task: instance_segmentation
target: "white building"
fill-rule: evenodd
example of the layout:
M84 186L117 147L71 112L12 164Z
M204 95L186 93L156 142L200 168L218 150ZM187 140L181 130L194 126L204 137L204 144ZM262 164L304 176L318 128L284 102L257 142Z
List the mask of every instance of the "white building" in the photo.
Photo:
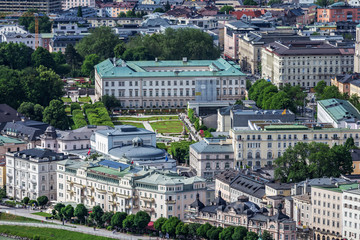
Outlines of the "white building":
M24 34L28 33L25 29L17 25L5 25L0 27L0 34L13 33L17 33Z
M343 227L342 236L347 239L350 240L355 240L360 238L360 211L359 213L360 207L360 189L353 189L351 190L345 191L343 192L342 201L342 208L343 224L342 222Z
M86 27L79 27L78 24L72 23L59 23L54 26L53 24L52 33L59 35L75 35L84 34L88 33L88 28Z
M185 209L196 199L196 194L200 194L200 199L205 202L206 194L206 185L205 180L197 177L193 177L189 178L180 176L174 172L151 169L147 167L142 168L134 167L130 165L108 160L103 160L94 162L70 160L59 162L57 170L58 184L58 202L67 202L82 203L89 207L98 205L102 207L104 211L121 211L129 214L133 214L139 211L147 211L153 221L160 217L167 217L175 216L183 220Z
M90 7L95 8L95 0L62 0L62 10L68 10L68 9L80 6L86 7Z
M9 32L5 33L1 33L1 40L2 42L13 43L23 43L27 46L32 48L35 49L35 34L27 33L28 32L22 33L23 32L18 33L12 32ZM42 46L42 42L40 37L39 36L38 42L39 42L38 46Z
M50 150L33 148L14 153L6 153L6 177L7 175L6 184L7 196L12 197L17 200L22 200L25 196L35 200L40 196L47 196L50 201L56 200L57 194L57 183L56 172L57 162L67 158L64 154L56 153Z

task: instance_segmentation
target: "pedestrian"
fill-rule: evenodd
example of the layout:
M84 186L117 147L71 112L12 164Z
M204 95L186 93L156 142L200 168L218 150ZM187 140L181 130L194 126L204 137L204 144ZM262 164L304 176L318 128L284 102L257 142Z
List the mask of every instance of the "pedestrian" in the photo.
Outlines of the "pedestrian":
M94 231L96 231L96 226L92 227L94 228Z

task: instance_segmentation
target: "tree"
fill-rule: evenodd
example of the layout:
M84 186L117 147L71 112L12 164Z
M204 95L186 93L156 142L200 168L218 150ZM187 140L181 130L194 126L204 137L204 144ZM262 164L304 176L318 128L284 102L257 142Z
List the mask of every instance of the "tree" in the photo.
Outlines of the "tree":
M114 51L115 57L120 58L121 58L124 53L126 49L125 44L122 40L120 43L115 46Z
M207 238L210 240L219 240L219 235L223 230L223 228L221 227L217 227L213 226L207 233Z
M140 211L136 213L134 220L134 225L138 230L142 230L146 228L151 219L148 213L144 211Z
M176 227L181 221L176 217L171 217L163 224L162 228L162 232L164 233L168 233L170 237L171 236L174 237L176 233Z
M106 226L110 225L111 220L114 215L114 213L112 212L106 212L102 215L101 220L102 218L102 222L104 222Z
M231 11L234 11L234 7L226 5L222 7L221 8L219 11L219 12L227 14L230 14Z
M164 13L165 12L164 9L159 7L160 8L156 8L153 12L154 13L159 12L160 13Z
M243 5L257 6L258 5L257 2L256 2L253 0L244 0L243 3Z
M21 70L32 65L31 58L31 56L34 50L23 43L9 43L4 42L0 43L0 65L8 66L8 68Z
M35 21L34 14L37 13L39 14L38 19L38 25L39 33L50 33L52 24L50 21L49 17L38 12L40 11L33 9L29 9L27 12L22 15L19 19L19 25L23 25L27 31L28 30L31 33L35 33Z
M315 1L315 4L320 6L321 7L326 7L334 3L334 0L319 0Z
M71 220L72 217L74 217L74 210L73 206L69 204L70 205L66 205L68 206L62 208L61 210L61 214L64 216L66 220Z
M31 56L31 60L34 66L35 67L44 66L48 68L54 69L55 67L55 62L53 58L53 57L49 51L42 47L38 47L32 54Z
M84 204L78 204L75 209L74 212L74 216L78 218L80 222L86 223L85 222L85 217L88 216L88 211L86 207L85 208Z
M73 111L74 110L78 109L81 110L81 107L79 103L77 102L72 102L70 106L71 110L71 114Z
M180 222L176 227L176 232L175 232L178 237L180 236L186 238L186 236L189 236L189 224L186 224L182 222Z
M234 232L235 228L236 227L231 226L230 227L224 228L220 234L219 237L220 240L225 240L232 239L232 236Z
M259 236L254 232L249 231L244 239L245 240L258 240Z
M111 219L111 225L116 228L122 228L123 226L123 222L126 218L127 217L127 213L125 212L116 212Z
M47 196L41 196L37 198L37 201L41 207L45 206L48 202L49 201Z
M95 54L91 54L86 56L81 68L82 72L85 76L93 77L94 75L94 66L100 62L100 58Z
M126 216L125 220L123 220L123 228L131 231L135 226L134 227L134 223L135 215L131 214L131 215Z
M110 27L99 27L92 30L91 34L85 37L76 45L76 49L83 58L84 58L88 55L92 54L96 54L100 59L105 59L114 57L114 50L115 46L121 42L118 36L113 33Z
M344 145L347 149L350 149L348 150L356 148L354 140L351 136L350 138L347 139Z
M29 197L24 197L22 201L23 203L23 204L27 205L28 204L30 200Z
M236 100L236 101L234 105L243 105L243 103L241 99L240 99Z
M77 17L83 17L82 11L82 7L80 6L78 6L77 15Z
M262 235L263 236L261 236L263 240L273 240L273 238L271 234L267 231L265 230Z
M251 80L247 79L246 82L246 90L249 90L250 89L252 85Z
M173 158L180 163L185 163L189 158L189 146L194 143L195 143L194 141L188 142L190 141L181 141L179 142L171 142L170 151Z
M162 229L162 227L167 220L166 218L162 217L158 218L154 223L154 227L157 231L161 231Z
M44 109L42 106L38 104L34 104L30 102L23 102L18 109L18 112L31 119L37 121L41 121L43 117L43 113Z
M236 226L232 235L232 240L244 239L245 238L248 231L247 228L246 228L242 226L238 226L237 228Z
M274 4L282 4L283 3L282 0L270 0L268 3L269 7L270 6Z
M54 71L61 76L63 76L67 74L71 71L71 67L66 63L66 59L64 54L60 51L56 52L52 52L51 54L53 59L55 63Z
M318 98L320 98L323 93L326 86L326 82L322 80L323 81L319 81L315 87L314 86L315 96Z
M62 203L57 203L54 207L54 208L58 213L62 211L60 210L66 206Z
M165 6L165 12L169 11L170 9L171 11L171 6L168 0Z
M29 203L30 206L39 206L38 202L35 200L30 200Z
M82 59L80 55L77 51L72 44L68 44L65 49L65 55L66 63L69 64L73 72L75 69L75 68L79 67L81 64Z
M63 103L59 100L52 100L49 106L45 108L43 116L43 121L49 124L54 127L59 129L64 130L69 128L69 124L68 120Z
M91 212L90 217L93 221L95 221L98 226L101 226L103 224L102 217L104 215L104 211L103 210L100 206L94 206L92 210L92 214Z
M104 105L108 111L109 111L117 107L121 107L121 103L120 100L118 100L115 96L111 95L112 96L106 95L104 95L101 99L101 100L104 104Z
M204 238L207 238L206 233L207 235L207 233L212 227L208 222L200 226L197 230L197 236Z

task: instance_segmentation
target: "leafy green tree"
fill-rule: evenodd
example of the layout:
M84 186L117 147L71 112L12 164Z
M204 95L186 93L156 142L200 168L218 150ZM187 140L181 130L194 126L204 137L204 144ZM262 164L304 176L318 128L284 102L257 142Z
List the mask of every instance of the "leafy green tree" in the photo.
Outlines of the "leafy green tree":
M58 52L52 52L51 54L53 59L55 63L54 71L61 76L63 76L67 74L71 71L71 67L66 63L66 59L64 54L60 51Z
M93 77L94 75L94 66L100 62L100 58L95 54L89 54L91 55L87 55L84 60L81 68L82 72L85 76Z
M45 206L48 202L49 201L47 196L41 196L37 198L37 201L41 207Z
M101 99L101 100L104 104L104 105L108 111L110 111L115 108L117 107L121 107L121 103L120 100L118 100L115 96L111 95L110 96L108 95L104 95Z
M82 7L80 6L78 6L77 15L77 17L83 17L82 11Z
M334 3L334 0L319 0L315 1L315 4L320 6L321 7L326 7Z
M134 10L130 10L126 12L126 17L131 18L135 18L136 16L135 11Z
M134 223L135 227L139 230L143 230L147 226L151 219L148 213L144 211L140 211L138 212L137 212L134 219Z
M114 50L115 46L121 42L118 36L113 33L110 27L99 27L92 30L91 34L85 37L76 45L76 49L83 58L84 58L88 55L92 54L96 54L100 59L105 59L114 57Z
M85 208L84 204L78 204L75 209L74 212L74 216L78 218L80 222L86 223L85 222L85 217L88 216L88 211L86 207Z
M230 14L231 11L234 11L234 7L226 5L222 7L220 7L222 8L218 11L222 13Z
M126 18L126 13L122 12L119 12L121 13L117 16L120 18Z
M62 211L60 210L66 206L62 203L57 203L54 207L54 208L58 213Z
M198 236L197 233L197 228L198 230L201 226L201 224L197 223L190 223L188 227L189 230L189 234L187 235L196 237Z
M9 68L4 66L0 66L0 101L1 103L5 103L16 109L17 108L19 107L21 103L28 100L25 93L26 89L22 83L23 78L22 80L21 76L23 75L19 71L10 69Z
M270 0L268 3L269 7L270 6L274 4L281 4L284 2L281 0Z
M66 220L71 220L72 217L74 217L74 210L73 206L69 204L70 205L66 205L68 206L62 208L61 211L62 215L64 216Z
M33 104L32 102L23 102L18 109L18 112L31 119L37 121L41 121L43 117L43 113L44 109L41 105L37 104Z
M246 90L249 90L250 89L252 85L251 80L247 79L246 82Z
M258 240L259 236L254 232L249 231L244 239L245 240Z
M75 110L78 109L81 110L81 107L79 103L77 102L72 102L70 106L71 110L72 113L74 109Z
M27 205L28 204L30 200L29 197L24 197L22 201L23 203L23 204Z
M223 228L221 227L217 227L213 226L207 233L207 238L210 240L219 240L219 235L223 230Z
M165 12L169 11L170 9L171 11L171 6L168 0L165 6Z
M106 212L102 215L101 219L102 217L102 222L104 222L106 226L110 225L112 217L114 216L114 213L112 212Z
M317 100L322 100L326 99L335 98L342 99L343 97L341 93L339 91L337 87L333 85L334 86L326 86L324 89L323 93L321 94L321 98Z
M171 142L170 149L171 154L175 160L181 163L185 163L189 158L189 146L194 143L194 141L188 142L190 141L180 141L178 142Z
M314 86L315 95L317 98L321 98L321 96L323 93L326 86L326 82L322 80L323 81L319 81L315 87Z
M114 51L115 57L120 58L121 58L124 53L126 50L125 44L122 40L120 43L115 46Z
M235 105L243 105L243 103L241 99L237 99L239 100L236 100Z
M90 213L90 218L94 221L95 221L98 226L102 226L103 224L102 217L104 214L104 213L103 209L99 206L94 206L92 210L92 213Z
M153 12L154 13L159 12L160 13L164 13L165 12L164 9L159 7L160 8L156 8Z
M39 14L38 19L38 25L39 33L50 33L51 31L52 24L50 21L49 17L43 14L39 13L39 11L34 9L30 9L19 18L19 25L20 25L24 26L26 30L27 30L31 33L35 33L35 19L34 14Z
M123 220L123 228L126 229L130 230L130 231L135 227L134 223L135 215L131 214L131 215L126 216L125 220Z
M64 130L69 128L69 124L68 120L63 103L59 100L52 100L49 106L45 108L43 116L43 121L49 124L54 127L59 129Z
M253 0L244 0L243 3L243 5L257 6L258 5L257 2L256 2Z
M176 227L176 236L180 236L184 238L187 238L185 237L189 236L189 224L186 224L182 222L180 222Z
M38 202L35 200L30 200L29 203L30 206L39 206Z
M177 217L171 217L163 224L162 228L162 232L164 233L168 233L170 235L168 236L174 237L176 234L176 229L177 225L181 222Z
M125 212L116 212L113 216L111 220L111 225L114 227L118 228L122 228L123 226L123 222L126 218L127 217L127 213Z
M167 218L161 217L157 219L154 223L154 227L157 231L161 231L162 229L162 227L167 220Z
M197 229L197 236L204 238L207 238L207 232L213 227L208 223L206 223L202 225Z
M223 229L219 236L219 239L221 240L225 240L232 239L232 236L234 232L235 228L236 227L230 226L228 227Z
M273 238L271 234L267 231L265 230L262 235L263 236L261 236L263 240L273 240Z
M236 226L232 235L232 240L244 239L246 236L248 231L246 227L240 226L237 227Z
M348 150L356 148L354 140L351 136L350 138L347 139L344 145L347 149L350 149Z
M66 63L69 64L72 70L73 71L81 65L82 58L78 52L74 47L72 44L68 44L65 49L65 55Z
M32 53L31 58L32 62L35 67L44 66L48 68L54 69L55 67L55 62L52 55L51 55L49 51L42 47L39 47Z
M33 54L33 49L29 47L22 43L9 43L4 42L0 43L0 65L8 66L8 68L21 70L32 65L31 58L32 52Z

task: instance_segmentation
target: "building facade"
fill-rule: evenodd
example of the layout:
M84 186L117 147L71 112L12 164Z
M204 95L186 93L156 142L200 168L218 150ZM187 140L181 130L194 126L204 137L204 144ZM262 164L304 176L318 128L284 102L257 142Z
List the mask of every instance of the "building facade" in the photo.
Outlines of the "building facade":
M183 61L160 61L156 59L155 61L134 61L112 60L108 59L95 66L95 95L96 99L100 99L103 95L113 95L119 99L123 107L136 108L185 107L187 102L195 100L200 101L235 100L240 98L245 95L246 91L245 86L245 80L246 76L240 71L238 66L230 63L223 59L211 60L188 60L184 57Z
M354 64L354 72L356 73L360 73L360 27L358 24L356 27L356 34L355 47Z
M57 181L56 174L57 162L65 159L68 157L63 154L56 153L50 150L40 149L35 148L13 153L6 153L6 189L8 197L12 197L17 200L22 200L25 196L35 200L41 196L47 196L50 201L55 201L57 198Z
M351 189L353 190L348 190L343 192L342 197L342 215L343 217L342 222L343 228L342 232L342 236L347 239L353 239L351 240L359 239L360 233L360 227L359 229L360 221L359 223L360 214L359 209L360 211L360 190L358 189Z
M281 86L288 83L294 86L297 85L307 88L315 87L318 82L324 80L329 86L331 80L335 75L339 75L345 72L350 72L353 70L354 58L354 48L347 46L336 46L324 42L308 41L299 41L295 42L275 42L264 46L262 50L262 77L271 81L277 86Z
M95 8L95 0L81 0L83 1L77 0L62 0L62 10L67 10L72 8L76 8L80 6L85 7L90 7Z
M146 167L142 168L134 167L130 165L108 160L102 160L89 163L85 161L71 160L66 160L59 163L57 168L58 188L58 202L68 202L81 203L90 208L97 205L101 206L104 211L121 211L129 214L133 214L139 211L144 211L148 212L152 220L162 217L170 217L175 216L180 219L184 219L184 211L195 199L196 193L200 194L202 200L206 199L206 187L205 180L197 177L188 178L180 176L173 172L151 169Z
M25 12L29 10L30 9L36 9L40 11L38 12L42 12L47 14L52 12L56 12L61 10L61 0L36 0L32 1L26 0L15 1L9 0L1 0L0 3L0 12Z
M319 22L326 23L342 21L353 22L359 22L360 18L360 13L359 15L358 10L360 8L350 6L348 5L344 2L338 2L331 5L326 8L317 8L317 21Z

